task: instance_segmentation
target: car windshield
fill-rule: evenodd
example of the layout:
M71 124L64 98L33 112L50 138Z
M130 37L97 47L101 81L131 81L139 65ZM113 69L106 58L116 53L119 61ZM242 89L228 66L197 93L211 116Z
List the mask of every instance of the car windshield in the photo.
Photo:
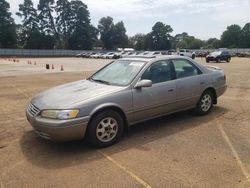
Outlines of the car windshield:
M220 55L222 52L220 51L214 51L216 52L212 52L211 55L214 56Z
M131 83L132 81L142 68L145 64L146 63L142 61L124 60L118 60L106 66L102 69L93 75L89 80L90 80L103 83L105 84L112 85L125 86Z

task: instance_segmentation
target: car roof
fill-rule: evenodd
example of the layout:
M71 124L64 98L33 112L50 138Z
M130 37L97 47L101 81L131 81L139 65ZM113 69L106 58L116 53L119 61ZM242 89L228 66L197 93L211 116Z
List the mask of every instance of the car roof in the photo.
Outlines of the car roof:
M164 55L160 56L137 56L127 57L120 59L120 60L141 61L148 62L161 60L170 59L177 59L175 58L182 59L191 59L189 58L184 56L174 55Z

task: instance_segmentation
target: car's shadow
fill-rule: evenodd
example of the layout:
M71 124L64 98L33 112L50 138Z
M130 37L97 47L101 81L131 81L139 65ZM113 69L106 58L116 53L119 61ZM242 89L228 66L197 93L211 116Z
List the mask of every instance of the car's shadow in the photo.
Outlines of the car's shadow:
M220 117L228 111L227 109L220 107L215 107L208 116L195 116L192 111L186 111L159 118L135 125L131 127L125 134L119 143L108 148L102 149L110 155L131 149L146 150L145 144L173 135L191 128L204 125L210 121ZM48 169L57 169L89 162L101 159L101 158L105 157L88 144L83 141L78 141L63 143L56 143L39 138L33 131L28 131L21 137L20 144L21 148L24 155L28 161L37 166Z

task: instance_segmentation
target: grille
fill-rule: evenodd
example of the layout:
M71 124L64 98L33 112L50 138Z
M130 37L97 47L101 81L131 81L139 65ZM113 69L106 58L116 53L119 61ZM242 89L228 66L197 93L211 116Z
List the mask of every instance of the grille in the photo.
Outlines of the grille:
M37 116L40 112L39 108L38 108L32 104L30 103L28 107L28 112L33 116Z

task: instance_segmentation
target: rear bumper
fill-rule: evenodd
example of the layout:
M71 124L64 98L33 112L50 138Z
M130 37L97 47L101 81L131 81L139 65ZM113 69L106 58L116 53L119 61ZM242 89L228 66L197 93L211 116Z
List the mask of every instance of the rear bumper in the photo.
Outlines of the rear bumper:
M79 140L84 138L88 123L89 119L89 116L85 117L68 120L60 120L43 118L39 116L35 117L34 117L26 111L26 115L27 119L31 125L34 129L35 132L41 137L45 139L61 142L63 142L73 140Z

